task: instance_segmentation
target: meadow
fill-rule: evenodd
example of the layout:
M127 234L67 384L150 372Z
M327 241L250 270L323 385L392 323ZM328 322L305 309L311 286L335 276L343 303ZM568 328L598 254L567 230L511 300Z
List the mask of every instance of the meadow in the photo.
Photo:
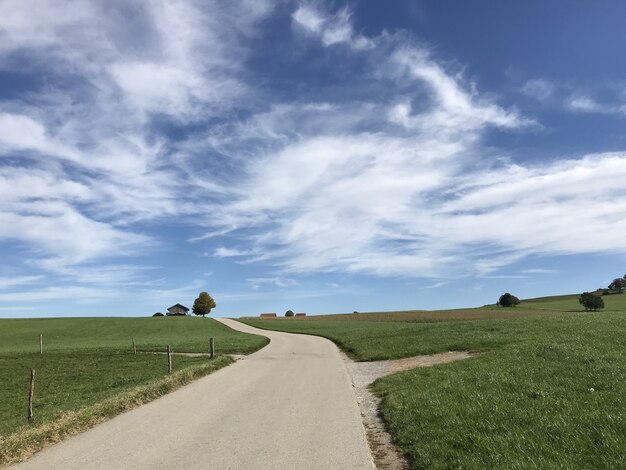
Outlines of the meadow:
M198 377L212 372L233 362L227 354L249 354L267 344L268 338L237 332L212 319L187 317L151 318L85 318L7 319L0 321L0 465L23 458L45 444L58 440L64 435L74 434L116 414L162 395ZM28 391L31 368L36 370L33 422L27 423ZM166 355L153 352L164 352L168 344L176 352L208 353L197 357L173 355L172 374L168 374ZM216 356L210 360L208 356L210 336L215 338ZM44 337L44 354L39 353L39 334ZM137 355L132 348L132 337L136 341Z
M376 381L372 388L382 399L380 411L394 439L405 453L413 469L463 468L536 469L577 468L626 468L626 353L626 295L605 296L606 311L585 312L577 302L578 296L560 296L524 301L515 309L496 309L492 307L468 310L479 317L480 311L501 312L504 318L458 320L459 311L348 314L336 317L268 320L246 319L246 323L263 328L320 335L333 340L355 360L389 359L454 350L481 352L480 356L460 362L401 372ZM428 321L427 315L436 316L435 320Z

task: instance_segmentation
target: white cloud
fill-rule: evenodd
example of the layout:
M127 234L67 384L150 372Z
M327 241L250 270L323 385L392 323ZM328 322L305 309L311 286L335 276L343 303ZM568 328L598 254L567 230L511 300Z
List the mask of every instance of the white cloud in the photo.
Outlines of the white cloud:
M241 250L223 247L219 247L214 251L213 256L219 258L238 257L247 256L253 254L250 250Z
M603 106L588 96L580 95L578 96L573 96L567 101L567 105L571 110L575 111L591 113L603 113L608 110Z
M351 21L351 12L345 8L332 15L324 15L310 5L301 5L292 15L293 21L305 30L319 37L324 46L331 46L340 43L345 43L355 49L369 49L375 46L373 41L359 34L354 33Z
M558 270L547 268L532 268L528 269L522 270L522 273L529 274L553 274L558 273Z
M526 95L540 101L544 101L552 97L555 92L555 85L551 81L544 79L531 79L524 84L521 88L521 92Z
M325 271L346 271L380 275L434 277L475 273L483 276L530 254L599 252L624 247L615 224L621 225L626 216L622 208L608 202L623 196L624 154L601 154L577 160L559 161L544 167L516 165L490 156L481 145L481 137L489 128L520 129L533 122L480 96L471 84L443 69L425 50L387 42L388 59L377 64L382 87L401 83L406 90L409 83L429 99L414 102L414 96L395 97L389 105L379 101L359 105L361 112L353 112L354 103L335 103L327 108L296 105L281 107L280 120L266 113L248 120L225 139L216 138L217 146L227 151L231 142L252 137L263 153L251 156L246 178L230 190L234 201L221 208L220 220L225 220L230 227L255 228L258 233L252 237L249 256L263 256L285 272L305 273ZM302 7L294 15L294 20L318 35L323 44L324 16ZM290 130L292 124L312 121L310 115L335 117L331 126L300 127L300 134ZM365 120L372 131L359 130L359 124ZM594 184L599 180L610 174L604 185ZM231 254L243 256L246 250L234 250ZM579 187L589 188L582 194Z
M601 103L589 96L580 94L576 94L569 97L565 102L565 106L570 110L578 113L601 114L605 114L626 115L626 106L620 103L612 104L607 104Z
M620 152L553 161L546 165L512 163L482 142L486 133L493 130L519 132L534 123L514 109L507 109L478 91L479 87L420 47L405 33L368 38L356 31L348 8L331 13L305 2L292 12L293 31L324 45L328 61L344 61L343 76L326 91L322 85L310 93L303 86L297 94L278 94L248 68L257 28L274 6L273 2L170 1L106 2L84 1L68 10L66 2L25 0L0 2L0 63L5 70L17 70L23 61L50 79L49 84L16 98L0 102L0 212L0 239L19 242L28 265L86 285L76 289L50 288L37 295L43 300L75 296L94 300L122 292L121 283L162 298L191 294L203 285L201 280L181 289L160 290L143 278L147 270L135 262L114 261L147 252L161 240L138 222L190 227L189 241L207 241L207 254L240 263L264 261L273 274L250 278L252 285L292 286L296 282L288 273L340 271L389 276L432 277L489 273L533 253L585 253L624 249L625 211L615 200L623 200L626 155ZM605 107L584 94L570 97L568 107L579 112L623 112L623 107ZM554 93L551 82L531 79L521 91L542 100ZM26 284L39 275L16 277L13 285ZM352 74L347 64L359 60Z
M258 21L270 12L274 5L267 1L245 1L233 3L184 1L166 2L141 1L137 3L84 1L69 8L66 1L8 1L0 3L0 63L4 69L22 73L26 62L34 75L45 70L47 86L0 103L0 156L13 158L0 169L0 206L3 216L0 238L16 240L27 246L31 264L70 274L69 266L137 252L138 245L148 249L155 241L129 227L138 221L187 216L202 211L198 198L210 194L217 186L202 187L186 182L187 170L178 166L172 140L151 134L153 117L172 119L180 126L220 114L234 105L247 93L243 66L247 50L241 44L253 35Z
M28 284L32 284L42 280L45 276L37 275L33 275L29 276L24 276L4 277L0 277L0 289L5 289L17 286Z
M294 279L278 276L275 277L269 277L251 278L247 279L253 289L258 289L264 285L269 285L277 287L292 287L297 286L300 284Z

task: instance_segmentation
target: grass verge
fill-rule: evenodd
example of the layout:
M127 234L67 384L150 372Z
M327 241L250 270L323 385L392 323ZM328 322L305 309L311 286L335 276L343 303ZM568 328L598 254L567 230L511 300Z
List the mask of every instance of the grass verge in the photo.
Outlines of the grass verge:
M60 441L65 438L79 433L97 424L123 412L144 404L181 387L200 377L207 375L231 363L232 359L227 356L219 356L211 360L206 360L202 363L179 370L168 376L154 380L146 384L130 389L78 410L62 412L54 419L37 425L20 427L14 432L5 437L0 437L0 466L11 464L24 460L36 452L49 445Z

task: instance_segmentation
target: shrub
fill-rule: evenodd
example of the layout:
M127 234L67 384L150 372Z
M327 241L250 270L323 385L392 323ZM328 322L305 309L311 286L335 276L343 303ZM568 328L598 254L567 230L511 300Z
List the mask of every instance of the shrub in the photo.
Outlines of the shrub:
M164 316L164 314L160 312L157 312L151 316L156 317L160 317Z
M294 317L294 312L292 310L288 310L287 312L286 310L285 317Z

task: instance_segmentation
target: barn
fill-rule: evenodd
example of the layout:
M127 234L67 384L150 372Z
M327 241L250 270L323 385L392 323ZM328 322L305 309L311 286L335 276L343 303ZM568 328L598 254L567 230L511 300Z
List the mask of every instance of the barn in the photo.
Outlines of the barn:
M167 309L167 316L185 316L189 312L189 308L185 307L185 306L178 303Z

